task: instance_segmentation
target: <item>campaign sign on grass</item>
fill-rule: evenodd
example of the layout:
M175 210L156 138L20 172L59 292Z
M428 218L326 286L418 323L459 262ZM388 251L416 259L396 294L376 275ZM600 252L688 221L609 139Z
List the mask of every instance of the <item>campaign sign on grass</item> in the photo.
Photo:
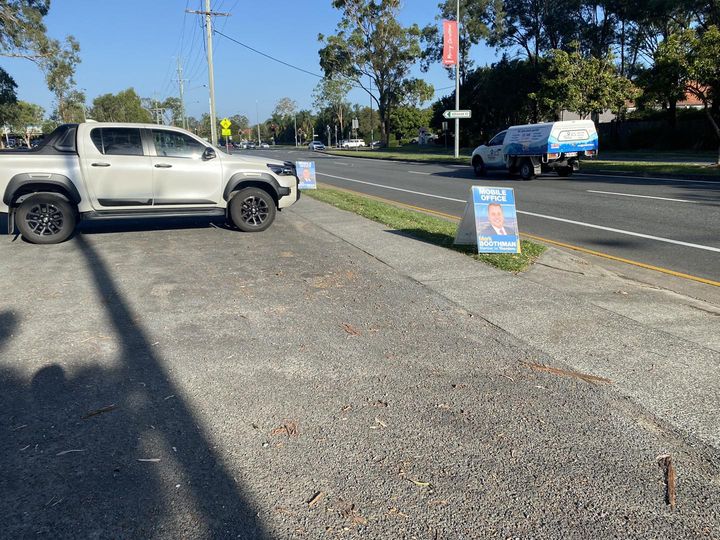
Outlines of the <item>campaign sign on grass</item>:
M298 187L300 190L317 189L315 166L315 162L309 161L297 161L295 164L299 180L300 180Z
M455 242L457 244L472 244L476 242L478 253L520 253L520 243L515 203L514 192L511 188L473 186L470 199L467 204L463 218L459 226Z

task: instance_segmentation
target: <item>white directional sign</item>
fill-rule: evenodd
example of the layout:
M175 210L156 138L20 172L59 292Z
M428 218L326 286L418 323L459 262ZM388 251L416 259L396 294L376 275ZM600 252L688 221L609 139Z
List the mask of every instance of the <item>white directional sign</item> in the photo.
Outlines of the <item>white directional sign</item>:
M447 110L443 113L443 117L447 119L467 119L471 118L472 114L472 110Z

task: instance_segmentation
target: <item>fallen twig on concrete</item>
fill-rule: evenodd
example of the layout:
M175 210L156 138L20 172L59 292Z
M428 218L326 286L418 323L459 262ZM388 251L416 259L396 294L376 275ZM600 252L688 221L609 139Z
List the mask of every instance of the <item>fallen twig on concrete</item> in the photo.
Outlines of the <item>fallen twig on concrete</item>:
M676 474L674 465L670 454L664 454L657 457L656 459L664 474L665 488L666 486L665 501L668 506L674 511L676 504Z
M139 462L147 462L156 463L162 461L158 458L140 458L136 460Z
M321 491L318 491L307 502L309 508L311 508L315 506L325 497L326 493Z
M72 449L68 450L62 451L56 454L56 456L62 456L71 453L81 453L87 451L84 449Z
M270 433L271 436L281 435L285 435L289 437L293 437L295 438L299 437L300 432L296 421L290 421L272 430Z
M536 371L540 371L562 376L564 376L576 378L592 384L601 383L612 384L612 381L606 378L598 376L586 374L580 372L553 367L533 362L521 362L530 368Z
M342 323L341 327L349 334L352 336L360 336L362 335L360 331L356 328L348 323Z
M115 404L111 404L111 405L95 410L92 411L83 416L82 419L87 419L92 417L98 415L113 411L119 407Z

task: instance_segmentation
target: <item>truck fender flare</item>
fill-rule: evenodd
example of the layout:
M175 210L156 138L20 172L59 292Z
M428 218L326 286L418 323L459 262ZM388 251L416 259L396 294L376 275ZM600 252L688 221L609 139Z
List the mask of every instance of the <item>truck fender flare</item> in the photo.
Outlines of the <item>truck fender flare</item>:
M54 173L21 173L12 177L7 186L3 198L3 203L9 207L12 205L16 198L17 193L27 187L31 187L33 191L58 193L65 196L69 201L77 205L81 202L81 197L74 183L67 177L63 175Z
M225 201L229 200L233 192L239 190L243 185L265 188L275 199L277 203L281 197L289 194L289 188L282 187L272 175L265 173L246 173L240 172L234 174L230 179L226 185L223 196Z

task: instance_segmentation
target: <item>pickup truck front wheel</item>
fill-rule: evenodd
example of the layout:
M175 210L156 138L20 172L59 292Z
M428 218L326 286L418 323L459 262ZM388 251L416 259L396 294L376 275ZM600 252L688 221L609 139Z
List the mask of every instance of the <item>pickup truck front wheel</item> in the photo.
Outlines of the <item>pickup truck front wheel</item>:
M62 242L69 238L74 232L77 222L77 214L75 208L63 198L53 194L37 194L29 197L22 202L16 212L15 221L22 236L26 241L36 244L54 244Z
M274 199L267 191L257 188L246 188L237 192L230 200L229 211L231 219L237 228L244 232L260 232L265 230L271 225L275 218L276 214L276 207Z

